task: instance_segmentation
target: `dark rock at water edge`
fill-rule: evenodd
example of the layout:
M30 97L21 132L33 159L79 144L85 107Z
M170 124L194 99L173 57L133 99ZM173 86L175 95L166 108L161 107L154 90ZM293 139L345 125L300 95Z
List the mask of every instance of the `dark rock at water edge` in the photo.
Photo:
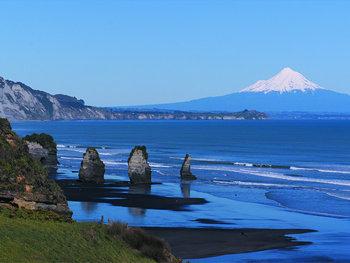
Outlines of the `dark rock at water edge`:
M188 154L186 154L180 171L180 175L182 180L195 180L198 178L192 174L190 166L191 156Z
M100 158L98 153L96 149L92 147L89 147L84 154L79 173L79 179L84 182L95 183L99 184L104 182L105 165L104 164Z
M49 169L49 171L53 170L57 170L58 159L57 156L57 145L54 140L52 136L44 133L39 134L33 133L35 134L25 136L23 139L27 144L29 151L29 152L32 156L34 158L40 161L43 165Z
M135 146L132 150L129 156L128 163L128 173L130 180L131 184L150 184L151 182L151 168L148 162L148 155L147 150L145 146Z
M71 217L71 212L68 207L66 199L60 187L52 180L48 178L47 172L39 161L35 160L29 153L26 143L12 131L10 123L5 119L0 119L0 206L12 208L22 208L30 210L37 210L52 211L67 217Z

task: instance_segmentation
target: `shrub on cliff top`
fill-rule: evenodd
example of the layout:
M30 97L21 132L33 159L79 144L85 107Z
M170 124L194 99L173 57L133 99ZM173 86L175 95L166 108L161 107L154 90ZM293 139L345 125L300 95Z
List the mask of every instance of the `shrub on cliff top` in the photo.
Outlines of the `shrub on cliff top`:
M35 134L28 135L23 138L23 140L27 140L26 141L39 143L41 146L47 149L56 149L56 145L57 146L52 136L44 133L39 133L41 134L33 133Z
M8 120L4 118L0 118L0 130L3 131L7 131L11 130L11 126Z

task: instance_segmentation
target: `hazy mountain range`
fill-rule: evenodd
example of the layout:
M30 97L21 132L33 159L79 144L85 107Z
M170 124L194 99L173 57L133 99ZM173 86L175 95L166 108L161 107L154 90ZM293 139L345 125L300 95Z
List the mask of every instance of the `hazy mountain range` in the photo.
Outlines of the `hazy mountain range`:
M135 106L133 107L150 109L154 108L161 109L181 110L190 111L235 111L243 109L253 109L266 112L292 112L292 111L317 113L324 112L350 113L350 95L336 92L331 90L320 87L319 85L309 80L301 74L289 68L284 68L278 74L267 80L260 80L252 85L237 92L222 96L202 98L189 101L174 103L151 105Z
M0 116L12 119L56 120L61 119L230 119L241 118L258 119L267 117L260 112L269 112L271 116L283 116L280 112L293 112L316 113L350 113L350 95L340 93L323 88L306 78L301 74L286 67L273 77L267 80L260 80L252 85L237 92L223 96L211 97L182 102L164 104L106 108L86 106L83 100L63 94L52 95L46 92L34 89L20 82L16 82L0 77ZM248 109L252 111L242 111ZM230 113L239 112L236 114Z
M130 110L126 109L116 110L105 108L86 106L84 101L70 96L60 94L54 95L39 90L35 90L20 82L16 82L0 77L0 117L5 117L14 120L64 120L87 119L108 119L131 120L211 120L234 119L263 119L267 118L266 114L260 112L247 110L231 113L213 113L203 112L205 113L167 110L158 111L152 110Z

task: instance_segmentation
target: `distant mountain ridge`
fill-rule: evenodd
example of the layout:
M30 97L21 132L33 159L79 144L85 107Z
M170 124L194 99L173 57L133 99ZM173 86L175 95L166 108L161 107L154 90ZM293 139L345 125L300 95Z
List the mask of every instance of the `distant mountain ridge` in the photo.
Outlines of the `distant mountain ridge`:
M0 116L12 119L24 120L26 119L43 120L54 119L52 120L65 119L103 119L107 118L105 111L95 107L85 106L83 100L79 100L74 97L59 94L57 95L53 95L39 90L35 90L20 82L16 82L0 77Z
M289 68L284 68L278 74L267 80L260 80L238 92L235 92L227 95L214 97L209 97L182 102L152 105L134 106L134 108L145 109L151 109L153 108L160 109L192 111L225 111L229 112L239 110L243 108L248 109L253 109L266 112L290 112L294 111L303 112L339 112L350 113L350 95L341 93L326 89L315 83L309 80L301 74Z
M70 96L61 94L53 95L39 90L35 90L28 86L20 82L10 81L0 77L0 117L16 120L62 120L103 119L132 120L221 120L244 119L266 119L267 115L261 112L244 110L244 111L225 113L210 113L212 112L197 113L182 111L167 111L132 110L103 108L88 106L85 105L84 101Z

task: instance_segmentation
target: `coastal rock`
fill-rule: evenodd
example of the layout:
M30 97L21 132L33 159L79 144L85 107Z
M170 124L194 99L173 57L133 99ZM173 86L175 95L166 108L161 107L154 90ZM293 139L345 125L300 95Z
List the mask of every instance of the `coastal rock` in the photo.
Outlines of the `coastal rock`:
M98 153L96 149L91 147L89 147L84 154L79 173L79 179L84 182L97 183L97 184L105 182L104 181L105 166L104 164L100 158Z
M52 136L49 135L44 133L39 134L33 133L35 134L25 136L23 139L26 143L30 154L31 154L33 158L41 162L44 166L48 168L50 172L57 169L58 160L57 155L57 146Z
M12 131L10 123L5 119L0 119L0 206L12 208L21 208L29 210L37 210L52 211L65 217L71 217L71 212L68 207L66 199L60 187L52 180L48 178L47 170L43 167L41 163L33 158L29 152L26 142L24 141ZM37 147L41 152L41 147Z
M193 175L190 168L190 164L191 158L189 154L186 154L180 171L180 175L182 180L193 180L197 179L196 176Z
M137 146L132 149L128 161L128 173L130 180L131 184L150 184L151 182L151 168L149 164L148 163L148 156L147 151L145 146Z
M34 142L30 142L26 141L26 143L28 147L29 152L32 156L35 159L39 161L43 164L44 164L48 157L48 150L44 148L38 143Z

